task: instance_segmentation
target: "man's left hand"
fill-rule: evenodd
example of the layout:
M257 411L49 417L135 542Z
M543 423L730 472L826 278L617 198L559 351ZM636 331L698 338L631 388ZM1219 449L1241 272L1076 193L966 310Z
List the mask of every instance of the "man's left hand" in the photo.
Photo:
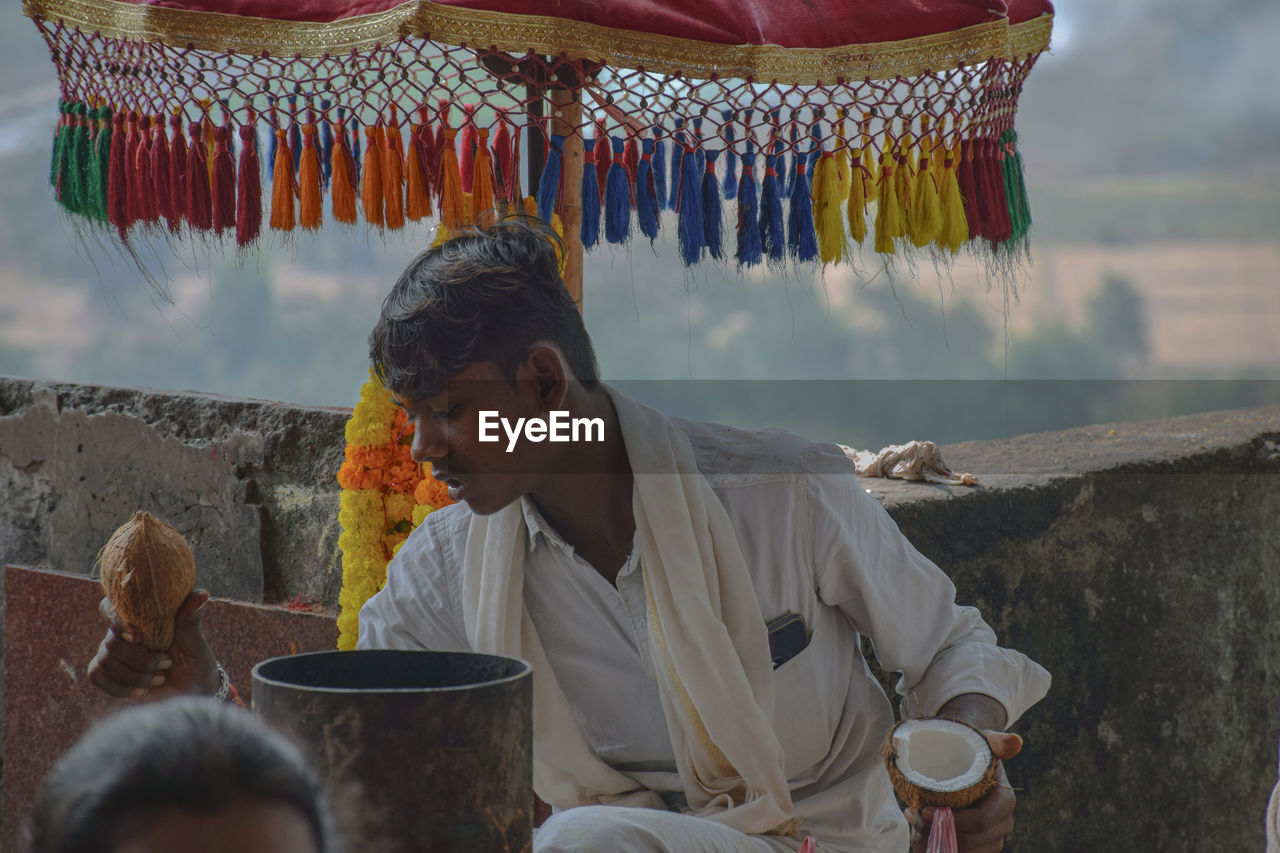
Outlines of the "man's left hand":
M958 853L995 853L1003 849L1007 837L1012 831L1016 796L1008 782L1002 763L997 763L996 785L980 800L968 808L953 810ZM935 809L926 808L918 812L907 808L904 813L911 830L910 845L911 853L924 853ZM995 731L983 731L997 760L1013 758L1021 750L1022 740L1018 735Z

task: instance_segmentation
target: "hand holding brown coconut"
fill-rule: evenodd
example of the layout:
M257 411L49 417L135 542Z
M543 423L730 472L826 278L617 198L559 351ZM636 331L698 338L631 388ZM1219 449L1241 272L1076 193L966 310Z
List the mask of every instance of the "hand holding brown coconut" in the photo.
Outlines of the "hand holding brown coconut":
M911 850L915 853L975 853L1001 850L1013 826L1012 814L1017 799L1005 776L1001 760L1015 756L1022 746L1019 736L996 731L982 731L967 723L948 718L923 718L903 721L894 727L886 738L883 751L886 768L898 796L907 806L905 814L911 828Z
M193 554L184 537L176 529L145 512L138 511L114 532L99 554L99 565L103 590L119 618L140 630L140 641L151 651L167 651L173 642L175 616L182 604L194 589L196 571Z
M191 550L179 532L145 512L138 512L114 533L98 557L105 594L99 611L110 628L88 669L90 681L113 696L154 699L182 693L213 693L218 687L216 663L201 630L198 610L210 596L203 590L194 590L195 568Z

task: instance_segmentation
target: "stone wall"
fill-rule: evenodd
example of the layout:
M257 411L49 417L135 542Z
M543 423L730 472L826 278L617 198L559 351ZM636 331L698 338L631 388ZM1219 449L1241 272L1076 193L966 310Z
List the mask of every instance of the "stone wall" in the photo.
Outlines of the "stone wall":
M1260 850L1266 795L1275 779L1280 692L1280 406L946 446L943 453L953 468L978 474L978 488L869 481L911 540L952 575L962 600L979 606L1003 641L1042 662L1054 675L1054 689L1016 727L1026 738L1025 754L1009 764L1021 798L1012 849L1021 851ZM345 412L197 395L0 379L0 561L86 573L109 533L135 509L148 509L179 527L193 544L203 583L220 596L271 604L308 596L332 609L340 583L336 548L337 486Z

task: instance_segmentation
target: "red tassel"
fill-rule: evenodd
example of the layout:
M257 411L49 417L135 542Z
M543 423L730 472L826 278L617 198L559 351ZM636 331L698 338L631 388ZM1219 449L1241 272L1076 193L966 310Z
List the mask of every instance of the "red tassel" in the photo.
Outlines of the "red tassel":
M433 195L437 198L441 197L443 189L444 176L442 164L446 145L446 130L450 128L449 119L450 102L442 99L438 101L438 121L434 136L434 145L428 165L428 169L434 169L432 183L430 188Z
M130 222L128 216L128 171L126 167L127 143L125 121L125 117L120 111L112 114L112 130L109 153L107 209L109 222L116 226L120 239L125 242Z
M217 126L214 131L215 147L212 193L214 229L220 234L236 228L236 180L234 162L228 146L227 129L223 126Z
M190 139L188 145L186 181L186 216L191 228L209 230L213 223L211 189L209 181L209 170L206 158L206 149L203 139L203 125L197 121L189 124Z
M139 141L132 175L137 191L138 199L137 212L139 220L148 223L155 223L159 221L160 215L154 180L152 165L152 139L151 120L149 116L143 115L139 117Z
M515 197L512 186L514 153L511 136L508 126L509 121L506 109L500 109L498 128L494 135L491 147L497 195L502 203L511 202Z
M404 167L403 140L399 126L397 113L394 105L389 106L389 120L382 130L383 155L382 160L383 176L382 185L385 204L385 223L388 228L397 230L403 228L405 220L404 213L403 175Z
M236 236L238 245L243 248L256 240L260 233L262 218L260 163L256 150L256 118L250 110L248 121L239 128L241 143L240 159L238 172Z
M172 233L177 233L182 221L180 212L174 210L171 183L171 174L169 144L165 126L161 118L156 117L153 124L154 130L153 134L151 164L152 183L157 212L165 220L168 230Z
M427 182L422 164L421 149L420 143L423 133L423 126L414 123L411 127L405 167L406 202L406 215L410 220L418 221L432 214L430 199L427 189Z
M170 195L169 208L180 226L186 212L186 176L188 153L181 116L175 114L170 120L173 136L170 148L169 163L169 189Z
M975 238L982 236L983 223L979 207L974 158L975 153L973 139L967 139L962 144L957 176L960 188L963 206L970 237Z
M627 171L630 184L634 186L637 178L637 173L639 161L639 153L636 135L634 131L628 128L624 148L624 164Z
M331 151L331 194L333 217L337 221L352 225L357 221L354 159L347 145L345 125L343 121L338 121L333 132L333 147Z
M997 140L989 139L986 143L987 156L988 188L990 203L991 232L986 236L994 242L1003 243L1012 237L1013 230L1005 187L1003 161L1003 148Z
M474 162L478 139L475 117L476 106L472 104L463 104L462 108L464 113L464 119L459 140L460 149L458 153L463 193L473 193Z
M141 219L142 199L139 198L141 183L137 174L137 156L141 141L141 134L136 113L130 112L127 116L127 127L125 155L125 181L127 185L127 199L126 216L127 226L130 227Z
M596 168L598 187L601 203L603 203L607 181L607 174L612 161L611 144L606 133L605 120L596 118L595 125L595 133L597 153L596 162Z
M439 175L439 151L436 145L436 135L430 124L428 107L420 107L419 112L419 125L411 139L411 143L417 150L423 172L425 193L430 207L430 197L438 195Z

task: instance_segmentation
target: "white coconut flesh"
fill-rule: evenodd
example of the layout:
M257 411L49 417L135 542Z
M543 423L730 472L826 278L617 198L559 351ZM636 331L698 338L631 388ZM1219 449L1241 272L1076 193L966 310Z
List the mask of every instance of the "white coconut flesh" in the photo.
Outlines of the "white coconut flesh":
M895 763L898 769L911 784L926 790L941 792L951 792L966 789L981 780L991 763L992 756L989 745L981 733L970 727L943 719L908 720L898 726L894 735L897 756Z

